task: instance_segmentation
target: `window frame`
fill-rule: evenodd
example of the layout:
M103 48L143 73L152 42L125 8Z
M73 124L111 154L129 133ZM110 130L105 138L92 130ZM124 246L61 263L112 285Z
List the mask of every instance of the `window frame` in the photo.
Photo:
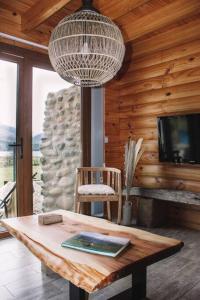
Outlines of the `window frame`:
M48 54L45 54L11 45L0 42L0 59L19 63L18 97L17 120L17 142L23 137L24 145L24 154L23 159L17 159L17 173L16 177L18 178L17 185L18 216L33 215L32 175L32 95L33 73L32 71L33 67L54 71L49 60ZM81 88L81 135L82 157L82 166L91 166L91 88ZM87 207L85 212L89 213Z

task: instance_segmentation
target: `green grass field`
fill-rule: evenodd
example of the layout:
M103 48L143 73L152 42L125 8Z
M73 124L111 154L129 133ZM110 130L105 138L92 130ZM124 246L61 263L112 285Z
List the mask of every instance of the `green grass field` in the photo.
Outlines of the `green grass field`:
M4 181L12 181L13 179L13 168L12 166L8 166L6 167L0 167L0 186L4 185Z
M14 179L13 176L13 166L7 166L5 167L0 167L0 187L4 185L4 181L12 181ZM33 175L36 171L38 173L36 177L35 178L35 179L40 180L41 180L41 166L39 165L35 165L34 164L32 173Z

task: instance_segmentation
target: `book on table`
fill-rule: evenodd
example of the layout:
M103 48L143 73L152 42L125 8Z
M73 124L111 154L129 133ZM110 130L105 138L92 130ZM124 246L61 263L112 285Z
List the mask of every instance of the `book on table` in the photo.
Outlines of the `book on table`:
M126 238L120 237L111 236L98 233L90 232L80 232L80 233L68 239L61 244L62 247L70 248L95 254L104 255L106 256L115 257L121 252L130 244L130 240Z

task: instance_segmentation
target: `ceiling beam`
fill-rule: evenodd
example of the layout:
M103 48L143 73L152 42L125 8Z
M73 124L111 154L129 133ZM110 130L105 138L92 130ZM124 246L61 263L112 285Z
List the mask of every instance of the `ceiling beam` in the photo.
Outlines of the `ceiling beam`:
M70 2L72 1L70 0L40 0L34 5L26 12L22 16L22 24L21 24L23 33L24 32L28 32L34 29L42 23L44 22L50 17L61 9Z
M22 39L27 40L40 44L44 45L48 45L49 38L50 34L48 33L40 32L36 30L34 30L28 34L21 32L21 27L19 23L13 22L12 22L9 20L0 16L1 17L0 28L0 32L14 36L15 36Z
M22 17L22 31L28 32L35 28L46 21L50 17L65 6L69 10L73 9L74 5L72 0L39 0L36 4L31 7ZM101 13L104 14L114 20L119 17L126 14L135 8L146 3L151 0L112 0L108 1L102 0L94 0L94 7L100 10ZM80 4L81 7L81 1L79 1L75 7ZM67 4L71 4L68 7Z
M147 34L153 32L166 26L172 24L198 12L200 8L200 0L177 0L169 4L165 5L165 6L154 11L134 21L134 16L131 15L131 12L124 16L123 24L121 27L125 40L125 42L129 42L134 40ZM120 26L120 22L118 25Z
M130 12L134 9L145 4L146 3L150 1L150 0L106 0L94 0L94 5L100 12L101 13L107 16L113 20L114 20Z
M176 0L164 6L153 11L153 12L135 20L135 16L131 13L134 9L150 1L151 0L112 0L108 1L102 0L94 0L94 6L102 13L114 20L120 17L120 19L123 25L117 24L121 27L125 42L135 41L138 38L145 36L147 34L163 28L168 25L172 24L198 12L200 8L200 0ZM40 0L35 4L22 16L22 32L28 32L38 27L38 26L65 6L66 6L70 13L73 2L72 0ZM82 2L78 0L77 5Z

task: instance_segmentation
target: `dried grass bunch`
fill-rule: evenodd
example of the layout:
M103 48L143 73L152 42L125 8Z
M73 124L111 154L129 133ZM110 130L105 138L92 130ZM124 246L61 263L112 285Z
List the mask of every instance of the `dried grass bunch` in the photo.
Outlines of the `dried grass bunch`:
M126 197L126 201L128 201L129 200L130 190L133 184L133 180L136 168L137 165L141 157L144 152L144 149L142 148L143 138L138 139L138 141L131 140L131 139L126 143L125 148L125 177Z

